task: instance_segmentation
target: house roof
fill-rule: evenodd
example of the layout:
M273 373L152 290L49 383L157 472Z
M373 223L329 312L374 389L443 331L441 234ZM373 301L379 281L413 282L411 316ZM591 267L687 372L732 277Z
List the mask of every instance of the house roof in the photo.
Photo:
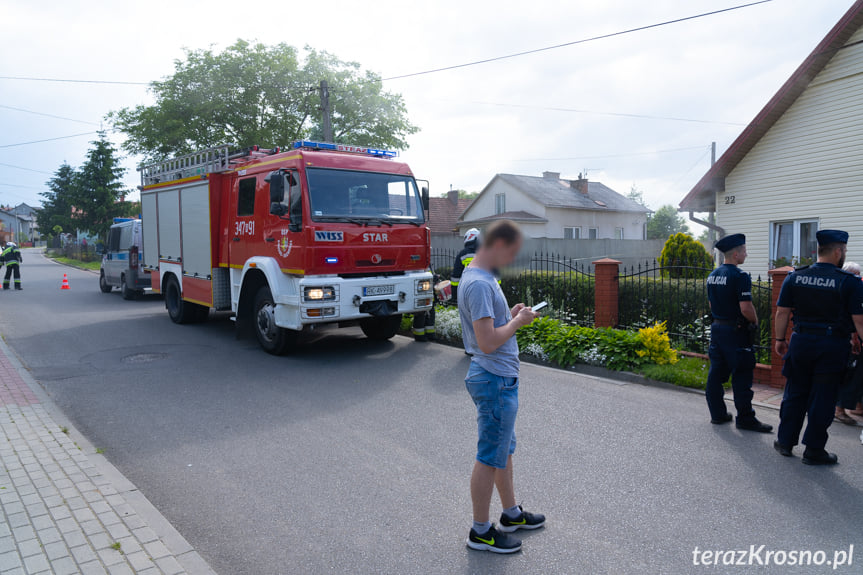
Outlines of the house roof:
M434 197L429 199L429 228L432 233L454 233L459 218L471 204L473 200L467 199L458 199L457 204L452 201L449 197Z
M679 211L709 211L715 209L715 192L724 190L724 180L770 129L796 101L815 77L819 74L838 51L845 47L845 43L863 26L863 0L856 0L852 6L804 61L719 159L679 204Z
M528 223L546 223L548 220L525 211L510 211L470 220L459 222L459 227L464 227L470 225L479 225L492 222L497 220L506 219L517 222Z
M599 182L588 182L588 193L584 194L572 187L572 181L563 179L509 174L497 174L494 179L499 178L508 183L547 207L603 211L613 211L646 213L651 211L644 206L622 195Z

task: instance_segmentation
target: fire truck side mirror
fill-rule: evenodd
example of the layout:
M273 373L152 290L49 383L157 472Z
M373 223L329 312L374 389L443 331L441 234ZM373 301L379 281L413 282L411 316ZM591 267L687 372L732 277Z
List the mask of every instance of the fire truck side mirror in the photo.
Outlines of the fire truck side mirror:
M284 201L285 193L285 183L284 172L281 170L277 170L270 173L264 180L269 183L270 191L270 200L271 204L280 204Z
M424 211L428 211L430 203L429 194L429 190L428 186L423 186L421 189L421 199Z

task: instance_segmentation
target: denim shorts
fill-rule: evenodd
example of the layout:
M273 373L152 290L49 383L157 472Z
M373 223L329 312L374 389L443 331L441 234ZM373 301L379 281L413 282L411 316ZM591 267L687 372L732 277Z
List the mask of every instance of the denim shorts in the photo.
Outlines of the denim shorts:
M488 372L472 362L465 381L467 389L477 408L478 439L476 460L488 466L501 469L506 468L509 455L514 453L516 446L515 423L518 407L518 378L502 377Z

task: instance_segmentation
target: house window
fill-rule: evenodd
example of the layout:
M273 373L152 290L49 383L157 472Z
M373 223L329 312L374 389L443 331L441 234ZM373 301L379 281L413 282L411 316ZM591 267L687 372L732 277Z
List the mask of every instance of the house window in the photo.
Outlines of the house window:
M624 228L620 227L616 227L618 228L615 228L615 234L614 238L620 240L624 239Z
M818 220L796 220L792 221L773 222L771 225L770 244L771 251L770 256L772 267L781 267L791 265L806 265L814 262L817 258L817 246L816 233L818 229Z
M564 235L564 239L581 239L581 227L563 227Z
M501 214L506 212L506 198L504 193L500 193L495 195L495 214Z
M598 229L596 228L589 228L588 233L588 237L589 239L594 240L598 238Z

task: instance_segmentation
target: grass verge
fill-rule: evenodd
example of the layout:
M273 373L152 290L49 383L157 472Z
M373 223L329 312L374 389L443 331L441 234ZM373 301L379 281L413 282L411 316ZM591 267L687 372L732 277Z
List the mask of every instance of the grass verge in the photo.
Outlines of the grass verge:
M60 256L54 257L50 256L47 256L57 262L81 269L96 271L100 270L101 262L95 261L84 262L80 260Z
M641 366L639 372L647 378L680 386L698 389L705 389L709 365L709 361L698 358L688 357L681 357L676 364L656 365L652 364ZM730 382L726 382L725 387L730 387Z

